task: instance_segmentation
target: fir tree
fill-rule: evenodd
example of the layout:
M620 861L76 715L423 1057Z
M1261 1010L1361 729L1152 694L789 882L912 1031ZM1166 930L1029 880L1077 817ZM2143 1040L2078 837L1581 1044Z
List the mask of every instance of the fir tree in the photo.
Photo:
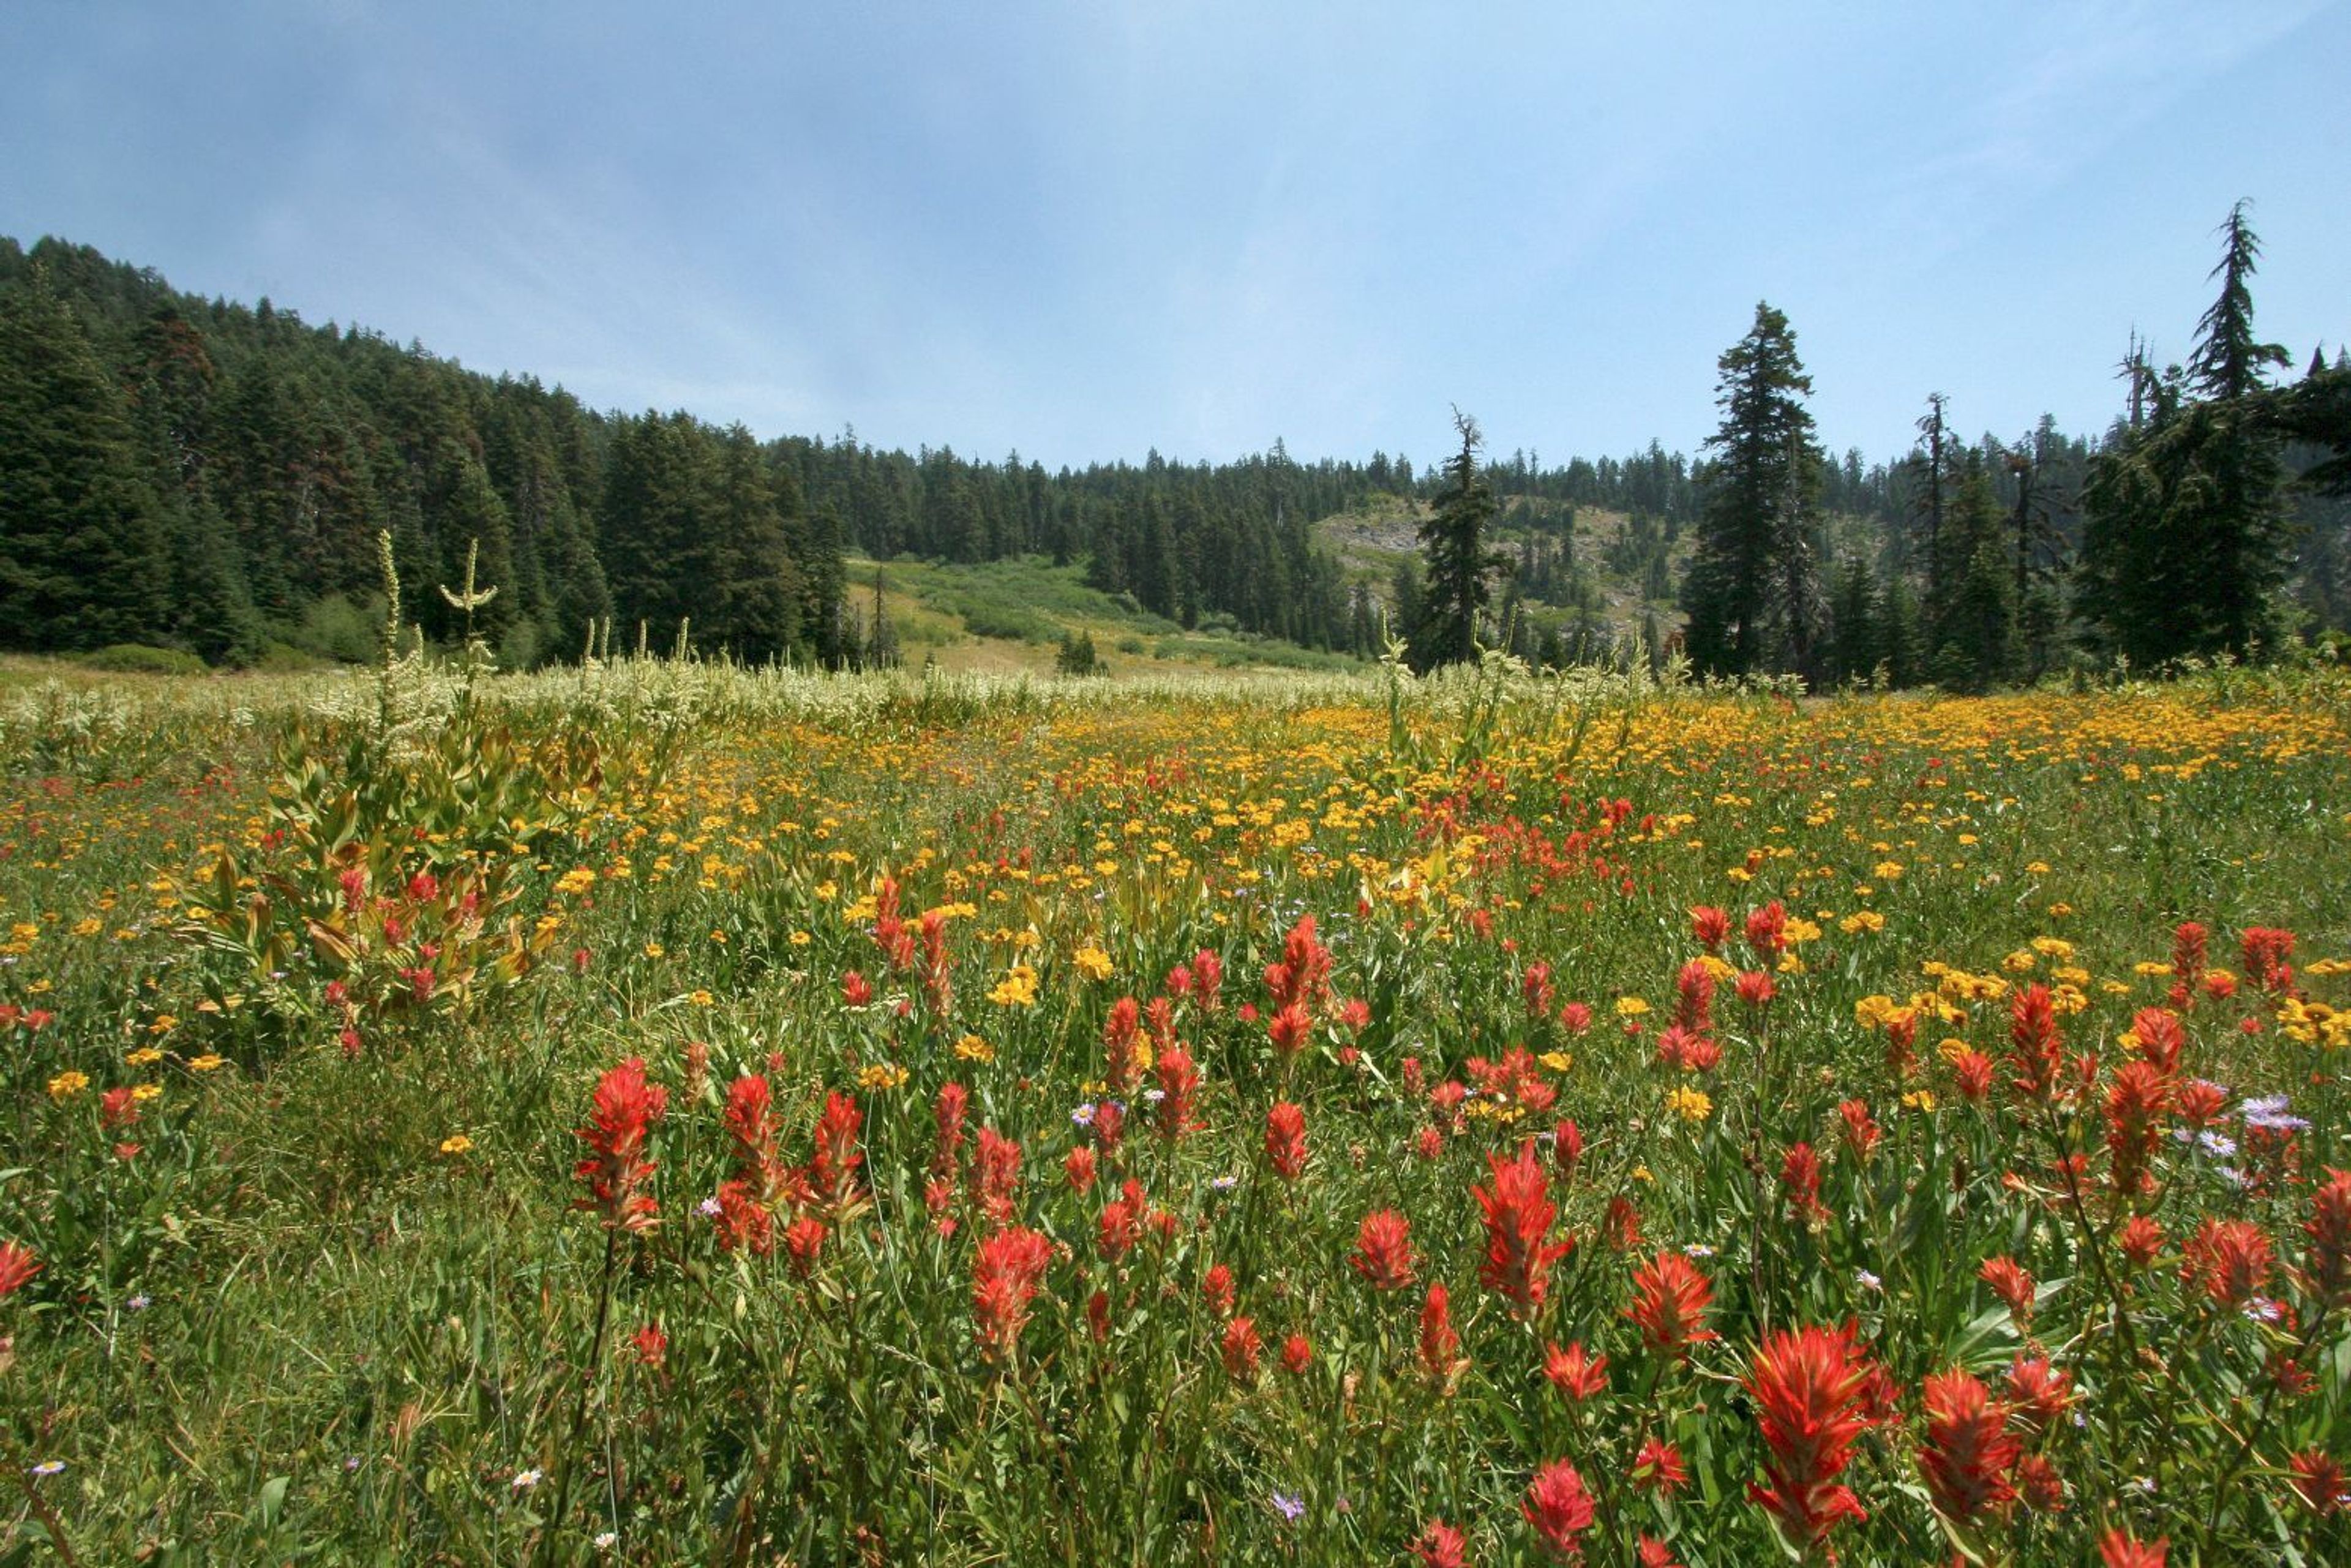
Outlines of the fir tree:
M1687 645L1692 660L1704 672L1736 675L1772 667L1813 675L1822 612L1810 524L1820 485L1821 454L1813 438L1813 419L1798 399L1812 391L1784 314L1760 303L1750 331L1719 360L1718 398L1723 422L1707 444L1714 453L1696 556L1684 582L1683 605L1688 615Z
M1508 568L1508 557L1486 547L1486 530L1497 510L1495 498L1479 466L1477 453L1483 441L1475 420L1456 410L1453 422L1462 444L1445 465L1446 488L1418 530L1426 564L1421 624L1426 646L1416 646L1416 660L1424 668L1477 658L1478 618L1490 600L1488 573Z
M169 563L155 493L144 477L121 392L107 373L72 312L38 271L0 302L0 643L21 648L87 648L153 637L161 630Z

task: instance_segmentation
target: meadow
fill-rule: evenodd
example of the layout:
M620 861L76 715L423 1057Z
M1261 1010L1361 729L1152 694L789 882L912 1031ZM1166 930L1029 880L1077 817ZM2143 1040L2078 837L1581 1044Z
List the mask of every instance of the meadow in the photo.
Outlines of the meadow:
M374 673L206 680L0 672L0 1028L11 1084L0 1164L0 1563L1764 1563L2351 1562L2351 678L2317 668L1969 698L1699 689L1676 678L1484 669L1080 681L757 673L651 659L506 677L402 660Z

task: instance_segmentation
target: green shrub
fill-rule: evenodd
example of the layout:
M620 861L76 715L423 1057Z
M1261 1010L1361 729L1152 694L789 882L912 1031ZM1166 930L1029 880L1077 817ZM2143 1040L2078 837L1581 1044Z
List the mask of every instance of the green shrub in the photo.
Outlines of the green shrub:
M116 643L78 656L76 662L88 668L107 673L167 675L191 675L206 674L208 667L201 658L183 650L161 648L140 644Z

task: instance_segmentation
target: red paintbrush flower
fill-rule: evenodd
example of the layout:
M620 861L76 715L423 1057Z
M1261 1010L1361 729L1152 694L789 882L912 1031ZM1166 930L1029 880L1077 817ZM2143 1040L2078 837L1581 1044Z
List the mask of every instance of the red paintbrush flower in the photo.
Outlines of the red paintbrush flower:
M2290 930L2251 926L2241 934L2241 953L2245 973L2256 985L2273 993L2284 993L2292 988L2294 970L2285 961L2294 953L2296 938Z
M608 1230L649 1231L658 1224L656 1201L651 1194L638 1190L649 1182L655 1167L643 1155L651 1130L665 1117L667 1091L646 1082L643 1058L632 1057L605 1072L593 1093L590 1124L575 1132L591 1150L575 1167L574 1176L586 1186L589 1196L575 1202L574 1207L596 1210Z
M1480 1282L1510 1299L1515 1312L1523 1314L1541 1305L1547 1296L1549 1270L1573 1249L1573 1239L1549 1244L1545 1239L1557 1208L1549 1199L1544 1174L1530 1140L1523 1143L1516 1158L1509 1161L1489 1155L1493 1186L1472 1188L1480 1209L1489 1244L1479 1271Z
M2335 1305L2351 1304L2351 1172L2329 1167L2327 1181L2313 1190L2311 1217L2300 1227L2309 1239L2304 1265L2297 1276L2304 1289L2321 1301Z
M2045 985L2036 982L2015 995L2011 1004L2011 1053L2007 1061L2014 1074L2011 1087L2019 1100L2046 1103L2055 1095L2064 1069L2063 1043L2056 1024L2053 996Z
M935 1144L929 1169L934 1176L946 1176L954 1171L965 1138L964 1126L968 1103L968 1092L963 1085L950 1081L942 1086L935 1105Z
M1703 1036L1711 1030L1713 1021L1711 1009L1715 988L1712 973L1706 960L1693 959L1683 966L1677 975L1677 1005L1673 1021L1692 1034Z
M1214 952L1204 949L1196 954L1191 965L1193 982L1192 996L1204 1013L1214 1014L1219 1011L1219 996L1223 970L1220 957Z
M1064 1157L1063 1166L1066 1178L1072 1191L1081 1195L1089 1191L1097 1178L1098 1166L1096 1155L1092 1145L1080 1145L1073 1146Z
M1250 1317L1236 1316L1228 1323L1221 1340L1220 1353L1225 1372L1234 1382L1253 1384L1259 1375L1262 1340Z
M1012 1217L1021 1155L1020 1145L999 1134L992 1128L983 1127L978 1134L977 1153L971 1170L974 1204L994 1224L1007 1224Z
M755 1256L767 1256L773 1249L773 1214L760 1200L749 1182L738 1177L723 1182L716 1194L717 1212L714 1219L716 1237L722 1250L747 1249Z
M863 1160L858 1146L863 1114L852 1098L830 1091L816 1129L814 1152L809 1166L809 1184L820 1204L838 1207L853 1195L856 1185L856 1168Z
M1661 1249L1650 1262L1636 1270L1634 1278L1635 1298L1625 1312L1640 1329L1645 1344L1655 1351L1686 1359L1691 1345L1719 1337L1703 1323L1713 1297L1710 1283L1684 1253Z
M2137 1040L2140 1057L2159 1073L2168 1076L2177 1071L2179 1059L2185 1045L2184 1027L2177 1015L2164 1009L2146 1008L2137 1011L2129 1034Z
M1196 1100L1201 1079L1189 1054L1179 1047L1162 1051L1155 1065L1156 1084L1161 1095L1157 1107L1157 1127L1162 1134L1171 1139L1179 1139L1199 1124L1196 1113Z
M1279 1057L1286 1061L1296 1056L1308 1041L1311 1029L1311 1019L1302 1004L1293 1002L1280 1009L1270 1020L1268 1026L1269 1039Z
M2004 1412L1992 1400L1982 1383L1961 1368L1925 1379L1926 1433L1918 1461L1936 1507L1953 1521L1963 1523L2011 1500L2015 1494L2009 1476L2021 1454L2020 1444L2004 1431Z
M1840 1103L1839 1111L1844 1125L1843 1135L1846 1148L1858 1160L1865 1163L1873 1155L1882 1139L1882 1131L1873 1118L1866 1102L1859 1099L1849 1099Z
M2190 1287L2202 1290L2219 1307L2241 1308L2267 1284L2274 1255L2269 1237L2251 1221L2207 1218L2185 1246L2181 1280Z
M1768 1485L1750 1484L1749 1498L1764 1508L1786 1539L1802 1552L1819 1545L1841 1518L1867 1518L1853 1490L1835 1480L1850 1461L1852 1442L1869 1423L1864 1402L1873 1379L1872 1370L1855 1350L1852 1327L1836 1330L1810 1326L1770 1334L1756 1352L1745 1386L1755 1402L1766 1451L1763 1468Z
M2109 1088L2105 1108L2108 1124L2106 1141L2111 1165L2111 1179L2116 1195L2126 1199L2135 1197L2152 1184L2148 1167L2161 1136L2161 1124L2170 1103L2170 1086L2166 1075L2148 1060L2127 1062L2116 1072Z
M1311 1341L1303 1333L1293 1333L1285 1339L1281 1353L1280 1363L1283 1373L1292 1376L1301 1376L1311 1368L1313 1353Z
M1467 1364L1459 1358L1459 1335L1451 1324L1448 1291L1441 1282L1430 1283L1420 1317L1418 1353L1423 1370L1438 1385L1447 1386Z
M1106 1204L1099 1216L1098 1249L1104 1260L1116 1262L1139 1241L1144 1217L1143 1206L1123 1197Z
M2046 1355L2028 1355L2021 1353L2013 1358L2006 1376L2010 1422L2027 1436L2037 1437L2051 1427L2071 1408L2074 1397L2070 1375L2052 1364Z
M2323 1516L2337 1511L2346 1505L2346 1479L2343 1466L2319 1448L2311 1448L2291 1455L2288 1461L2289 1482L2301 1501L2315 1514Z
M2135 1267L2145 1268L2151 1265L2160 1251L2165 1240L2162 1231L2153 1219L2145 1215L2132 1215L2116 1232L2117 1244L2126 1260Z
M1728 939L1730 932L1730 924L1729 915L1719 907L1700 905L1689 910L1693 937L1710 952L1718 951Z
M1217 1262L1207 1270L1203 1281L1202 1290L1203 1300L1217 1317L1230 1317L1237 1304L1237 1289L1230 1267Z
M1744 922L1744 933L1749 945L1760 953L1769 956L1777 955L1786 948L1786 912L1782 901L1775 900L1761 908L1750 912Z
M1521 977L1522 997L1529 1014L1540 1019L1548 1018L1554 997L1551 967L1548 964L1538 961L1529 965Z
M1808 1223L1825 1223L1829 1217L1818 1196L1821 1176L1817 1155L1809 1143L1798 1143L1788 1149L1784 1155L1780 1178L1782 1192L1800 1218Z
M1302 1175L1307 1157L1304 1114L1300 1105L1281 1101L1270 1108L1266 1118L1264 1147L1268 1160L1276 1174L1288 1180L1296 1180Z
M25 1286L43 1267L42 1261L32 1249L14 1241L0 1242L0 1298L5 1298Z
M2035 1299L2035 1285L2032 1277L2011 1258L2001 1256L1986 1260L1979 1268L1979 1276L2008 1307L2014 1322L2021 1333L2028 1327Z
M1554 1169L1562 1183L1572 1182L1575 1176L1583 1146L1583 1140L1577 1124L1572 1120L1559 1122L1554 1130L1552 1147Z
M1402 1214L1392 1210L1379 1210L1367 1215L1360 1225L1356 1250L1350 1261L1355 1271L1375 1288L1385 1290L1408 1286L1414 1280L1414 1259L1409 1239L1409 1223Z
M1105 1056L1105 1084L1109 1093L1123 1096L1131 1091L1141 1073L1135 1046L1140 1031L1140 1008L1132 996L1119 998L1111 1008L1103 1028Z
M1632 1473L1635 1485L1639 1489L1671 1496L1687 1485L1689 1478L1686 1464L1677 1446L1651 1434L1645 1441L1636 1456Z
M2102 1538L2099 1550L2102 1568L2166 1568L2168 1541L2166 1537L2150 1543L2139 1542L2136 1537L2119 1529L2109 1529Z
M2193 1005L2196 991L2202 982L2208 952L2208 931L2202 925L2192 921L2180 924L2175 930L2172 958L2173 983L2168 998L2172 1006L2184 1010Z
M993 1233L980 1242L974 1271L973 1298L976 1336L983 1356L992 1363L1005 1359L1013 1353L1050 1257L1050 1244L1041 1233L1023 1228L1011 1228Z
M1468 1568L1463 1532L1439 1520L1431 1521L1411 1544L1410 1549L1421 1568Z
M785 1249L794 1273L803 1279L810 1272L828 1234L827 1226L814 1216L803 1216L788 1228L784 1236Z
M1607 1357L1588 1355L1582 1342L1574 1342L1563 1352L1554 1344L1548 1347L1544 1368L1545 1376L1568 1400L1579 1403L1606 1390Z
M1560 1459L1546 1466L1535 1475L1522 1504L1522 1511L1545 1552L1554 1562L1580 1563L1583 1550L1577 1537L1592 1527L1595 1515L1594 1503L1579 1471L1569 1460Z

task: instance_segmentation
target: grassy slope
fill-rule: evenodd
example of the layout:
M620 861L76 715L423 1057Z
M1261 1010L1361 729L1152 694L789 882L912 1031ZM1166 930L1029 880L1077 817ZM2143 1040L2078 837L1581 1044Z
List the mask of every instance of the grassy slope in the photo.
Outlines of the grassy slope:
M929 659L949 672L1010 673L1051 671L1060 641L1065 633L1090 633L1111 674L1207 668L1338 669L1353 662L1282 642L1225 632L1192 631L1086 585L1079 566L1055 567L1041 557L1029 557L975 564L955 564L901 559L880 564L884 606L907 664L918 666ZM855 557L849 562L850 602L870 622L877 562Z
M1417 552L1416 528L1428 510L1423 504L1380 497L1358 509L1322 519L1314 525L1318 541L1340 559L1348 583L1365 582L1384 602L1397 562ZM1606 603L1602 616L1614 632L1628 632L1639 631L1644 611L1654 611L1664 626L1679 625L1679 610L1669 601L1646 601L1638 582L1611 570L1604 552L1622 534L1627 520L1623 513L1579 507L1573 549L1577 561L1600 582ZM1521 532L1505 528L1496 531L1497 547L1515 553ZM1677 577L1687 562L1689 535L1687 529L1671 554Z

